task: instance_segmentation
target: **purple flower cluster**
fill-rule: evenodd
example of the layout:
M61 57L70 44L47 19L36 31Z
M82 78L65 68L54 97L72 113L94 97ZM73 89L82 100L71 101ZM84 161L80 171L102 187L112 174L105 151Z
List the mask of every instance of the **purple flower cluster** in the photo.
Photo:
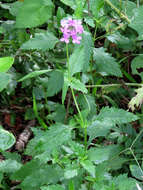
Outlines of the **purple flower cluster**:
M83 38L77 34L81 34L83 33L83 29L82 24L80 20L77 20L70 18L66 19L61 20L61 26L60 30L62 31L63 35L64 36L60 39L63 43L64 42L68 44L71 37L72 38L72 42L78 44L80 44L80 40Z

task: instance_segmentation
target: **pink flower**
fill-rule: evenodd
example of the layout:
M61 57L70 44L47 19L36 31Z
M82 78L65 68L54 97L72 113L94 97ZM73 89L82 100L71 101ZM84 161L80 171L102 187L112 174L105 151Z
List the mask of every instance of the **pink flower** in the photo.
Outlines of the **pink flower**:
M69 43L70 38L72 38L72 42L78 44L80 44L80 39L81 41L82 37L78 35L83 33L83 28L82 24L80 20L78 20L70 18L68 19L61 20L61 27L60 29L63 34L63 37L60 39L62 42Z

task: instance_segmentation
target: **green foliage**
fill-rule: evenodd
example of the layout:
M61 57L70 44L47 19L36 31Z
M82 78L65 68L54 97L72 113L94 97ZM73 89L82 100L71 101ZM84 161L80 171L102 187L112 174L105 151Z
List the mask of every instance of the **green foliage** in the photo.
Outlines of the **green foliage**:
M55 44L59 41L52 33L48 32L43 32L45 33L36 33L34 38L32 38L28 41L23 44L22 43L21 49L29 50L31 49L35 49L44 51L49 50L54 48Z
M1 80L0 87L0 92L5 88L6 88L9 83L11 79L11 75L6 73L0 73L0 82Z
M103 76L106 75L111 75L121 77L122 75L120 68L118 64L115 59L116 58L113 58L110 54L106 53L104 48L94 48L94 55L93 57L96 62L96 68L97 72L101 73Z
M1 128L0 129L0 151L4 151L8 149L14 145L15 143L15 138L13 134L8 132L8 131Z
M34 129L35 135L35 136L30 142L28 145L25 153L32 156L43 153L43 152L48 151L49 153L56 149L61 145L68 142L68 141L71 137L71 128L68 126L60 124L56 124L56 125L51 126L49 130L47 131L42 131Z
M0 4L0 96L0 121L4 128L0 128L0 149L1 153L0 170L0 189L43 190L134 190L143 188L142 183L143 170L142 165L142 140L143 136L142 123L142 101L143 97L142 80L142 46L143 32L142 23L143 1L123 0L125 1L103 0L63 0L57 1L53 0L21 0L17 1L9 0L3 0ZM78 35L82 38L79 44L75 44L70 40L69 45L62 41L61 20L70 18L81 19L84 32ZM141 85L134 98L134 88ZM19 150L17 143L23 146L23 151ZM128 111L128 102L134 114ZM70 27L64 37L75 27ZM141 108L137 113L135 107ZM31 126L31 120L35 124ZM76 30L80 26L76 25Z
M22 4L19 9L17 14L16 15L16 27L19 28L28 28L35 27L39 25L41 25L50 19L52 15L53 5L52 1L50 0L45 0L40 1L36 0L32 0L29 2L28 0L24 0L21 4ZM26 14L26 18L25 16Z
M7 72L11 66L12 66L14 62L14 58L10 57L2 57L4 58L0 58L0 72Z

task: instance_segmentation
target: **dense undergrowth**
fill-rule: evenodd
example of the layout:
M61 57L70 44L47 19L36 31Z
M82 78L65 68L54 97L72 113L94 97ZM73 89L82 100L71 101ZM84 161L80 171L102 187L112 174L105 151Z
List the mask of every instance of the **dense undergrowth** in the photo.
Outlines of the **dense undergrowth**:
M143 186L143 118L143 109L142 105L143 97L142 75L143 61L143 2L139 0L52 0L1 0L0 5L0 125L0 189L9 190L17 189L26 190L141 190Z

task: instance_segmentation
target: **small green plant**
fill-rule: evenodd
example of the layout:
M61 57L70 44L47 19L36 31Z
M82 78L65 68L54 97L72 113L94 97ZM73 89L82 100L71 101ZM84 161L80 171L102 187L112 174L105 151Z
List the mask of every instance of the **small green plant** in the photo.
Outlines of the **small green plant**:
M6 190L10 189L33 190L139 190L143 188L142 178L143 174L142 145L143 132L142 125L142 90L142 70L143 10L143 1L121 0L116 1L110 0L62 0L58 1L44 0L23 0L15 1L5 0L0 3L0 51L0 118L3 128L0 128L0 149L1 153L0 170L0 188ZM16 141L22 142L23 150L14 148ZM32 127L25 127L28 120L34 120L36 124ZM29 131L27 140L26 133L21 134L23 127Z

